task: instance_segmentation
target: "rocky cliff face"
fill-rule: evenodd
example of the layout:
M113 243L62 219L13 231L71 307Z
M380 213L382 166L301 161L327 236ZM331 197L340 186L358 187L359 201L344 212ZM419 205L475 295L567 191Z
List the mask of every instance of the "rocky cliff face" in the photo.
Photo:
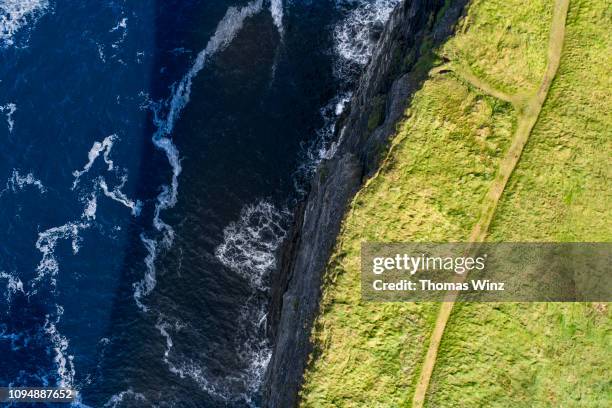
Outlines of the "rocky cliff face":
M274 343L273 355L266 374L263 393L264 407L287 408L296 406L303 373L311 347L309 339L312 324L318 309L323 274L334 245L347 206L366 178L375 171L399 120L408 105L411 95L419 88L430 67L429 51L441 43L451 34L467 0L404 0L393 12L382 34L375 52L359 83L346 115L341 119L334 158L322 163L316 173L306 200L297 210L293 227L282 249L280 266L274 277L272 290L273 302L269 323Z

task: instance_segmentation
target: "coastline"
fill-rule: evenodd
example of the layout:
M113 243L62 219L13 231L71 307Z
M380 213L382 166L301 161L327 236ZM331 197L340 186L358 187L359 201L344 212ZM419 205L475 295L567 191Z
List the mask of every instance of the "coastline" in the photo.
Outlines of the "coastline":
M360 80L347 110L339 120L333 157L322 162L317 169L305 200L296 209L293 224L279 252L279 266L272 278L272 303L268 328L274 347L263 385L263 402L266 407L288 407L297 405L304 370L311 351L310 332L318 310L324 271L334 246L348 204L366 179L374 173L413 94L426 78L432 61L429 51L450 36L468 0L460 0L447 4L442 0L432 1L414 0L401 2L393 12L380 38L374 54Z

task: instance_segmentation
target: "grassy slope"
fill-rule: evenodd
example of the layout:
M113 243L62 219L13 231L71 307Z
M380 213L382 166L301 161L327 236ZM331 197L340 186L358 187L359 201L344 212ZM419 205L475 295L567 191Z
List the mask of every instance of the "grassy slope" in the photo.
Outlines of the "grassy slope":
M517 117L511 104L486 95L453 73L433 75L417 93L400 127L392 149L380 171L355 198L328 269L321 313L312 336L317 346L302 390L303 406L390 407L409 405L438 306L434 304L361 304L359 297L359 246L361 241L454 241L467 239L479 216L480 206L514 130ZM608 68L612 48L605 30L610 19L610 10L604 10L604 1L572 0L568 22L566 46L559 73L517 170L512 177L492 225L491 240L610 240L610 212L605 210L609 201L610 105ZM566 405L581 395L584 401L605 398L610 386L601 370L610 365L604 342L609 342L610 314L598 312L589 305L458 305L453 313L441 347L428 398L429 406L476 406L486 404L508 405L509 401L524 402L532 399ZM504 93L534 92L545 69L548 34L552 7L550 1L473 1L461 31L438 52Z
M607 31L612 11L604 2L571 0L563 58L556 78L535 128L501 201L490 231L490 241L608 241L612 238L609 206L612 201L609 179L611 175L610 158L612 116L610 103L612 89L608 69L611 65L612 42ZM429 396L430 406L574 406L597 407L609 405L612 400L612 383L608 374L612 366L610 313L602 312L589 304L503 304L499 305L463 304L454 309L440 352Z

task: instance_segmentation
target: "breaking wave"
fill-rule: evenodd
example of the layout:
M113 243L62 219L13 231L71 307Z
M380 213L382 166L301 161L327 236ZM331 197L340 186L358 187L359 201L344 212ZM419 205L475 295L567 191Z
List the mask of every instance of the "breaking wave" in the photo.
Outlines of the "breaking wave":
M294 177L294 186L298 193L302 195L306 193L306 185L311 179L320 163L326 159L330 159L335 153L336 143L334 139L336 132L337 123L340 116L344 111L352 95L351 91L342 92L331 99L324 107L320 109L320 114L323 120L323 126L317 130L315 138L310 143L305 145L300 152L301 157L299 166Z
M166 344L162 359L170 372L182 379L190 379L202 390L215 399L229 404L237 402L245 403L252 408L258 407L252 396L257 394L260 389L266 369L271 357L271 347L265 333L254 333L253 330L264 329L266 321L266 312L260 300L255 300L254 305L251 301L253 297L243 304L241 316L237 324L238 334L246 339L238 348L236 355L243 367L241 370L227 374L210 372L207 367L192 358L173 353L174 344L171 333L178 333L186 327L179 321L170 322L167 317L160 313L155 327L158 329Z
M372 0L368 1L358 0L337 0L337 7L347 12L346 17L334 28L334 48L338 57L335 66L336 75L341 78L353 77L359 74L370 58L379 36L391 13L400 0Z
M371 57L379 35L393 10L400 0L337 0L336 7L346 15L336 25L333 29L335 59L334 64L334 74L340 82L340 91L319 111L323 120L323 125L317 132L316 138L310 143L304 146L301 152L301 163L294 177L294 184L297 191L302 195L306 193L306 187L320 163L325 159L329 159L335 155L337 146L342 136L342 132L337 133L337 123L340 116L344 111L351 98L356 79L361 73ZM338 140L334 140L336 136L340 136Z
M272 347L267 332L268 303L255 296L249 299L243 306L241 316L239 322L239 326L248 340L244 342L238 353L242 360L246 366L242 375L244 383L248 392L243 399L248 400L247 395L256 395L260 390L264 379L265 373L272 356Z
M49 7L49 0L0 0L0 47L4 48L15 45L15 41L14 36L24 27L31 24L35 24L42 15L44 15Z
M182 170L178 150L170 138L174 125L190 98L193 80L204 67L209 58L229 45L242 27L246 19L261 11L263 6L263 0L255 0L240 8L230 7L217 26L216 30L204 49L197 55L190 69L180 81L172 87L172 95L168 100L155 104L149 104L154 114L154 123L157 129L152 138L154 145L165 153L172 169L172 178L169 185L164 185L156 201L153 224L156 230L162 233L161 240L141 235L141 240L147 251L145 259L146 270L142 280L134 284L134 298L138 307L145 312L149 310L141 299L153 291L156 285L156 270L155 263L159 249L166 249L173 243L174 230L160 218L161 212L175 206L178 198L178 178ZM275 261L273 253L284 235L284 229L280 223L281 214L270 204L262 201L242 211L239 221L230 225L224 233L225 241L216 251L217 256L233 270L248 279L252 287L264 290L263 280L265 275L274 265ZM156 327L167 344L162 358L171 373L181 378L190 378L203 390L212 396L225 401L239 398L249 403L250 398L245 391L258 388L270 355L270 348L266 345L262 348L257 345L265 340L265 336L248 336L241 355L246 359L246 369L235 378L216 378L196 361L170 355L174 344L170 333L180 331L183 326L176 320L173 324L163 313L159 313ZM270 10L275 24L282 36L282 1L270 1ZM232 391L238 383L247 388L238 398ZM264 311L259 303L256 309L246 307L244 316L253 311ZM247 331L247 321L238 323ZM109 405L123 397L117 396L117 400L109 401Z
M267 277L276 265L276 251L286 235L286 228L291 214L286 210L279 210L269 202L261 200L256 203L243 208L237 221L230 224L223 230L224 240L215 250L215 255L222 264L246 279L253 293L242 306L237 326L240 338L246 339L240 347L237 354L244 368L236 377L244 387L244 392L240 394L241 399L252 405L251 395L256 395L260 388L273 351L266 332L267 313L269 299L265 295L269 288Z
M254 407L256 406L252 398L260 389L264 374L271 357L271 348L266 331L267 310L268 304L266 278L276 263L275 252L285 235L285 227L289 214L285 211L278 210L269 202L262 200L254 204L244 207L237 221L227 226L224 231L224 241L215 249L215 254L221 263L244 278L253 292L241 305L239 318L236 323L236 339L242 339L236 354L242 368L229 376L212 374L206 367L191 358L172 354L174 343L171 334L180 332L186 325L178 321L171 321L160 312L156 326L166 343L163 359L170 372L181 378L189 378L210 395L222 401L240 401ZM151 281L149 284L144 283L137 288L142 294L155 285ZM154 245L153 241L148 241L148 245Z
M291 214L286 210L279 210L269 202L261 200L254 204L246 206L242 209L238 220L229 224L223 231L224 241L216 248L215 255L222 264L247 280L253 293L241 307L240 316L237 322L238 337L245 339L239 348L237 355L244 367L236 376L236 380L240 383L244 391L238 395L244 401L254 406L250 396L257 394L261 387L265 373L272 354L272 348L266 332L267 312L269 299L266 295L269 288L267 277L276 265L276 251L286 235L286 228Z
M215 255L221 263L248 281L254 293L243 305L237 327L242 337L248 340L239 348L238 356L245 364L245 368L238 376L246 387L242 400L250 402L248 395L256 395L260 388L272 354L271 346L266 331L268 300L256 294L268 291L267 276L276 265L276 251L286 235L286 226L290 217L287 211L279 211L270 202L260 201L254 204L244 207L238 220L227 226L223 232L223 242L215 249ZM351 91L355 80L371 56L376 40L376 32L381 30L392 10L399 0L377 0L372 2L356 1L343 1L337 5L346 9L346 17L334 29L334 49L336 54L335 73L340 82L340 92L320 110L324 125L318 130L316 140L305 148L302 163L296 174L296 189L304 194L304 183L308 181L321 161L333 157L336 147L334 137L337 133L337 123L352 95ZM282 37L282 3L271 1L270 6L274 20ZM190 365L183 368L197 378L206 378L201 371ZM208 379L206 385L211 387ZM275 13L275 8L281 12Z
M267 290L265 279L267 275L276 265L276 250L284 238L286 231L285 226L289 214L285 211L280 211L271 203L262 200L253 205L248 205L242 209L238 221L230 223L223 231L224 241L215 249L215 255L221 263L250 282L251 287L258 290Z

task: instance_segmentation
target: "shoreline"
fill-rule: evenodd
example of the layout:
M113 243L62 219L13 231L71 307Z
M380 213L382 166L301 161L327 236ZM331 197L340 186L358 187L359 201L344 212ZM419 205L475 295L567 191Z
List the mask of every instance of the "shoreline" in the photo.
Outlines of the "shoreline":
M363 184L376 170L412 95L426 79L432 60L428 59L430 50L453 34L455 24L462 14L467 0L459 0L448 6L441 0L430 3L423 0L401 2L390 17L379 40L376 50L360 79L347 111L340 117L337 128L335 156L321 163L316 171L306 198L296 209L293 224L279 252L279 266L272 276L272 300L268 328L273 342L273 354L265 376L262 395L265 407L283 407L298 406L302 377L313 347L310 341L311 328L318 312L324 272L333 249L348 205Z

